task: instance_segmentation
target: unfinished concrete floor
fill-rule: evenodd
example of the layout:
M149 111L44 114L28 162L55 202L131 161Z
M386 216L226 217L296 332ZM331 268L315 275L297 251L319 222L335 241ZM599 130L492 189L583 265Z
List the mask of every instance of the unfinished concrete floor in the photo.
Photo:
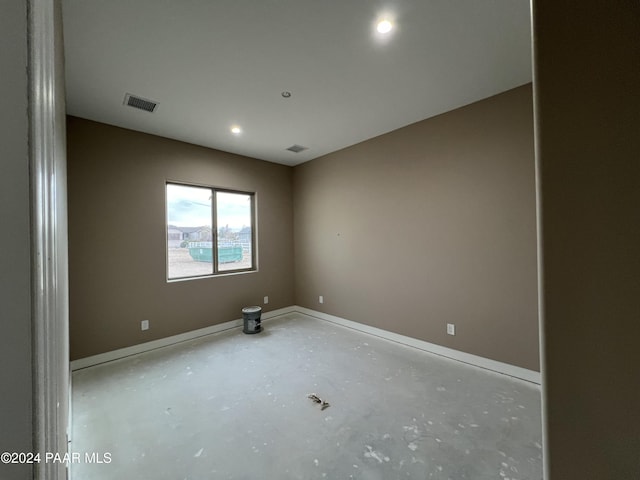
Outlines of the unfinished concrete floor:
M265 330L258 335L244 335L240 328L78 371L73 374L73 426L71 452L110 454L110 464L75 463L71 465L71 480L118 479L356 479L513 480L542 479L540 392L536 386L299 314L289 314L263 323ZM313 392L331 404L323 411L306 396Z

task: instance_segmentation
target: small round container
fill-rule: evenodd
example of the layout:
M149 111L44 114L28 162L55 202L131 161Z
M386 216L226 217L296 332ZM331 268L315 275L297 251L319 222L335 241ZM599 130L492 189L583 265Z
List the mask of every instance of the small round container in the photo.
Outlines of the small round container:
M242 331L246 334L253 334L258 333L262 331L261 322L261 314L262 308L258 306L250 306L242 309L244 327Z

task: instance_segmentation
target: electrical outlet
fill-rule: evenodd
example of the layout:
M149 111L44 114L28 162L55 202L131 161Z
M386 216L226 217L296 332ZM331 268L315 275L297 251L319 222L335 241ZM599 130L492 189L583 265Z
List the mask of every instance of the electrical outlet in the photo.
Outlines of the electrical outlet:
M141 323L141 330L148 330L149 328L149 320L142 320Z
M322 304L324 303L324 298L321 294L319 297L319 303Z
M447 334L451 335L455 335L455 324L447 324Z
M264 296L263 302L264 304L268 304L269 302L269 298L268 296Z

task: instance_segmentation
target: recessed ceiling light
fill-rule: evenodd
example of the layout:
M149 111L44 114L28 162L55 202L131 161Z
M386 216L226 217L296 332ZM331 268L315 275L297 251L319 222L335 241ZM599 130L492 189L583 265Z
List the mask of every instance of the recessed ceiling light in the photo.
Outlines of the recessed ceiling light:
M242 131L242 130L239 126L235 125L231 127L230 131L235 135L239 135Z
M393 25L390 20L384 19L377 23L377 31L382 34L384 34L388 33L392 30L393 26Z
M291 92L287 91L283 91L281 94L283 98L290 98L292 96Z

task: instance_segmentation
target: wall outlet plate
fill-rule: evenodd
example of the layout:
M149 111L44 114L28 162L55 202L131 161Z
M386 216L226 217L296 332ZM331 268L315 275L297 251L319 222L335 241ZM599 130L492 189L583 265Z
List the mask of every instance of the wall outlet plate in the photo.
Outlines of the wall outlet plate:
M264 296L263 302L264 304L268 304L269 302L269 298L268 296Z
M447 334L451 335L455 335L455 324L447 324Z
M324 298L321 294L319 297L319 303L322 304L324 303Z
M141 323L141 330L148 330L149 328L149 320L142 320Z

